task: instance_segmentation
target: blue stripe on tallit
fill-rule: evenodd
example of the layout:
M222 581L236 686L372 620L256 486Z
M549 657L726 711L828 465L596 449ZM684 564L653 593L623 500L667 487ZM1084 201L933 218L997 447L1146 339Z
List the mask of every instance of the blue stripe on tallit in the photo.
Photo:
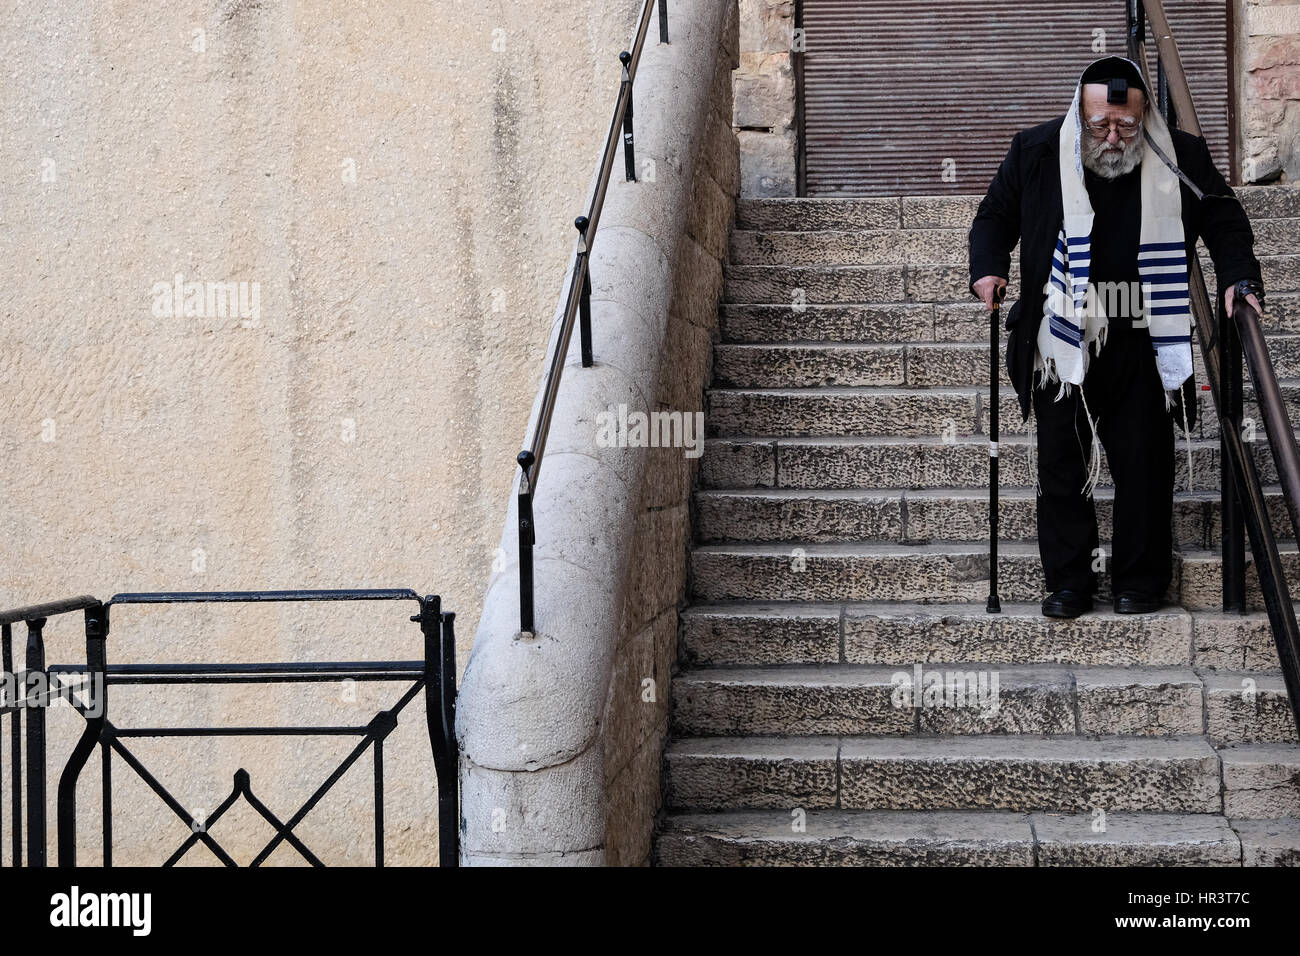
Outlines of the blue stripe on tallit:
M1076 346L1081 342L1082 334L1078 328L1070 324L1065 320L1051 315L1049 329L1052 334Z
M1054 324L1049 330L1051 334L1063 340L1077 348L1080 343L1080 339L1070 337L1061 333Z

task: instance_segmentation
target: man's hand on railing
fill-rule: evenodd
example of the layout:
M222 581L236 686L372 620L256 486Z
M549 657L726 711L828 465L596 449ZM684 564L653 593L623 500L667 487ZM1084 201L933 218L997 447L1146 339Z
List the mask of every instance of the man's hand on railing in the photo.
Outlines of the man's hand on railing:
M1229 286L1226 291L1225 300L1225 305L1226 313L1231 316L1235 300L1236 286ZM1246 300L1256 311L1258 314L1263 315L1263 308L1257 296L1253 294L1248 294Z
M981 299L987 309L991 311L994 305L995 289L1005 289L1007 285L1007 280L997 276L984 276L976 281L973 286L974 293Z

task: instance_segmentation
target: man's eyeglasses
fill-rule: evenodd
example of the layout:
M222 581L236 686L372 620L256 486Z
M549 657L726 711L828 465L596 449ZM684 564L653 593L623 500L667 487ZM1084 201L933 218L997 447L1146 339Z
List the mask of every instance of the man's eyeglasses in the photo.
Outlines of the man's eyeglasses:
M1111 129L1114 129L1119 137L1126 140L1133 139L1141 131L1140 123L1131 126L1117 123L1105 124L1095 126L1085 121L1082 124L1084 130L1088 132L1092 137L1099 140L1108 138Z

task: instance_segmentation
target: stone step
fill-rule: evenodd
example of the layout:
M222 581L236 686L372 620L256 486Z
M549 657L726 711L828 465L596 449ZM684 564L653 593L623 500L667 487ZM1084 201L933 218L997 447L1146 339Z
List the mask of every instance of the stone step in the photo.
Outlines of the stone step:
M844 436L775 438L734 437L706 439L701 462L701 487L708 489L774 488L801 489L855 489L877 485L907 488L987 488L989 476L988 441L983 435L956 435L951 442L936 437ZM1004 434L999 443L999 480L1001 488L1032 487L1029 447L1025 434ZM1191 490L1217 490L1220 479L1218 440L1191 439ZM1267 443L1259 441L1250 444L1262 482L1273 484L1278 480ZM1188 489L1188 443L1180 439L1175 449L1176 489ZM1113 485L1103 449L1100 489Z
M1280 661L1267 614L1263 611L1256 611L1245 614L1215 610L1191 611L1194 662L1200 670L1251 671L1280 671ZM1300 606L1294 611L1300 615Z
M1038 603L1002 602L1000 614L989 614L982 600L974 603L920 604L903 602L797 603L729 602L696 603L682 610L680 649L683 666L775 667L800 664L849 664L910 666L916 662L952 661L1013 665L1144 666L1153 667L1194 665L1203 676L1223 670L1239 685L1240 673L1280 672L1279 659L1267 616L1262 610L1244 615L1216 610L1191 612L1171 606L1147 615L1117 615L1102 601L1088 614L1068 621L1043 617Z
M854 343L842 344L815 343L787 345L717 345L714 349L713 386L732 388L797 388L827 386L906 386L905 359L909 346Z
M950 344L785 343L781 344L720 344L714 347L713 387L739 388L796 388L833 386L906 386L925 387L959 385L987 386L990 370L988 345ZM1013 390L1003 364L999 366L1001 387L1011 394Z
M731 265L762 265L793 266L966 264L968 260L968 225L963 228L898 228L851 230L779 230L735 229L731 236L728 260ZM1300 247L1300 218L1257 219L1252 223L1255 239L1255 253L1258 257L1293 256ZM1212 261L1203 250L1202 265L1207 274L1212 272Z
M959 298L949 302L886 302L862 304L799 302L724 304L720 307L720 337L724 344L777 344L827 342L984 344L988 341L988 313L963 289ZM1269 290L1262 326L1268 336L1300 333L1300 293ZM1015 299L1007 299L1002 308L1009 310ZM1199 344L1192 351L1199 356Z
M672 740L665 751L666 803L673 810L807 809L1060 811L1074 813L1144 811L1175 813L1222 813L1219 756L1205 738L1053 737L1030 735L942 736L938 737L706 737ZM1265 775L1243 765L1238 776L1243 787ZM1258 801L1275 817L1280 799ZM1288 748L1285 744L1242 746Z
M933 540L987 541L989 505L987 489L943 488L919 490L883 489L812 490L756 489L698 492L695 496L695 538L701 543L744 542L784 542L891 541L918 544ZM1174 493L1174 544L1180 548L1209 548L1221 539L1221 496L1219 490ZM1037 495L1033 488L1002 487L999 496L999 540L1028 542L1037 538ZM1114 488L1101 488L1094 495L1101 543L1113 540ZM1264 486L1275 536L1293 536L1280 486Z
M944 542L921 545L873 543L788 543L707 545L694 547L689 557L692 595L702 601L913 601L926 604L975 602L988 597L988 548L976 542ZM1188 549L1174 555L1174 577L1164 599L1192 610L1215 610L1222 606L1221 556L1214 551ZM999 547L999 596L1006 601L1033 602L1044 596L1041 564L1036 543L1004 542ZM1293 541L1278 542L1283 571L1292 601L1300 598L1300 556ZM1247 610L1257 611L1265 609L1252 558L1247 547L1246 578ZM1110 598L1108 573L1099 574L1099 598Z
M867 305L811 304L796 306L788 304L725 304L720 307L720 337L724 343L755 344L826 341L831 342L895 343L934 340L936 307L930 304L896 302ZM979 316L977 303L974 308L965 310L972 316Z
M1218 814L1113 813L1098 814L1019 813L1000 811L780 810L668 815L656 843L655 863L666 866L1207 866L1272 865L1300 858L1300 820L1230 821Z
M1256 256L1295 254L1300 247L1300 218L1253 218L1251 223L1255 241L1254 248Z
M1281 185L1275 184L1262 186L1244 186L1235 188L1234 193L1241 202L1247 214L1253 221L1258 218L1291 218L1300 217L1300 185L1294 184Z
M998 662L912 662L905 664L843 664L748 668L716 667L688 670L673 680L673 731L682 736L1001 734L1171 736L1207 734L1215 744L1297 740L1294 718L1281 673L1207 670L1199 674L1188 667L1015 665ZM929 679L945 682L923 693Z
M1292 293L1273 293L1270 289L1267 293L1266 311L1261 318L1261 326L1266 335L1300 333L1300 294Z
M903 228L969 228L983 195L933 197L919 196L846 199L792 198L742 199L737 204L737 228L765 230L853 230ZM1300 185L1239 186L1234 191L1251 219L1300 218Z
M724 285L724 301L728 303L763 303L793 305L817 303L850 303L877 304L901 302L929 303L971 301L969 272L965 265L948 263L936 265L818 266L769 266L731 265L727 267ZM1018 265L1012 264L1011 284L1018 287Z
M714 349L713 387L739 388L786 388L854 386L909 386L920 387L981 386L988 389L990 359L988 343L921 343L891 344L812 342L808 343L718 344ZM1267 342L1275 376L1280 380L1300 378L1300 334L1268 335ZM1006 396L1013 394L1003 353L999 355L999 383ZM1199 348L1193 350L1197 383L1208 382ZM1212 397L1207 396L1206 410L1212 407Z
M966 435L980 431L979 413L983 396L978 388L918 389L865 387L857 388L757 389L712 389L707 390L706 433L709 438L732 435L757 436L903 435L932 437Z
M1208 670L1200 675L1204 688L1206 732L1215 743L1278 741L1296 742L1297 738L1294 716L1281 672L1267 673L1241 671Z
M711 388L707 390L706 437L750 436L755 437L909 436L948 439L983 433L989 413L987 388L969 385L922 387L894 386L829 386L786 388ZM1017 396L1008 387L999 393L1000 438L1027 433L1032 418L1023 421ZM1210 391L1198 391L1196 421L1191 426L1190 437L1218 438L1219 428ZM1267 444L1267 437L1252 388L1246 387L1243 414L1246 441ZM1300 379L1278 379L1283 408L1293 425L1300 423ZM1175 431L1182 439L1181 422Z
M1257 819L1240 819L1229 821L1242 844L1242 865L1247 866L1300 866L1300 819L1290 818Z
M1220 748L1218 754L1222 769L1224 812L1231 818L1264 820L1282 817L1300 817L1300 744L1286 742L1243 743Z
M893 228L849 231L771 231L736 229L731 234L729 261L731 265L815 266L820 265L911 265L964 262L968 253L968 229L905 229Z
M857 265L830 263L815 265L760 265L728 264L725 277L724 298L727 303L776 303L785 304L826 303L957 302L970 299L968 266L961 262L923 264L909 262L901 265ZM1266 292L1300 292L1300 255L1259 256ZM1014 290L1019 288L1019 264L1013 261L1009 283ZM1212 271L1206 270L1206 279L1212 295L1215 291Z
M779 231L798 230L859 230L905 228L969 228L981 197L977 196L901 197L849 199L788 198L742 199L737 204L736 229Z
M1300 291L1300 254L1280 255L1268 255L1260 254L1256 256L1260 262L1266 297L1271 292L1293 292Z
M981 602L988 597L989 555L983 544L943 542L920 546L884 543L824 544L736 544L696 546L689 555L692 598L702 601L911 601L925 604ZM1036 544L1005 542L999 547L999 597L1014 602L1041 601L1044 595L1041 562ZM1185 605L1207 610L1220 606L1218 582L1204 569L1192 579L1192 598L1200 603ZM1178 604L1178 557L1175 553L1173 580L1164 600ZM1108 573L1099 574L1099 596L1110 599ZM1209 565L1209 552L1193 552Z
M1190 610L1213 610L1222 607L1222 558L1217 550L1186 550L1181 555L1180 603ZM1300 558L1294 540L1279 540L1278 545L1283 572L1293 601L1300 595ZM1257 573L1248 543L1246 549L1245 589L1248 610L1260 611L1265 609Z
M1243 416L1243 436L1247 442L1267 445L1267 435L1259 408L1254 399L1254 390L1246 376L1244 389ZM1203 388L1198 394L1198 406L1197 421L1192 433L1204 438L1219 438L1219 426L1211 393ZM1277 381L1284 409L1293 426L1300 425L1300 383L1295 379L1278 377Z
M696 603L681 612L681 656L684 666L776 667L800 664L861 664L911 667L915 663L954 660L985 664L1171 667L1192 665L1194 620L1204 624L1196 629L1197 665L1237 670L1265 670L1279 667L1266 617L1209 612L1197 616L1173 605L1148 615L1116 615L1107 603L1098 603L1092 613L1070 620L1043 617L1038 603L1002 602L1002 613L989 614L983 599L975 603L935 604L876 602L832 603Z
M683 736L1008 734L1174 736L1206 733L1205 688L1200 677L1189 668L1016 666L976 663L918 663L908 667L868 665L810 665L774 668L710 668L689 670L673 679L673 730ZM1295 739L1285 692L1277 709L1279 676L1217 675L1209 734L1216 739L1239 741ZM1258 685L1247 705L1234 681L1253 681Z

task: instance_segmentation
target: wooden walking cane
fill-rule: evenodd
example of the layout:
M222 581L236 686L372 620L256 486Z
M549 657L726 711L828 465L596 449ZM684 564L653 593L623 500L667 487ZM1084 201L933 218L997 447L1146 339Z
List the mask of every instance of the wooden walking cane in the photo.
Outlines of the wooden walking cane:
M998 467L1000 358L1000 304L1005 295L1006 286L994 288L992 309L990 313L990 431L989 435L990 569L990 589L986 609L987 613L1001 613L1001 606L997 591L998 561L997 549L998 539L999 475Z

